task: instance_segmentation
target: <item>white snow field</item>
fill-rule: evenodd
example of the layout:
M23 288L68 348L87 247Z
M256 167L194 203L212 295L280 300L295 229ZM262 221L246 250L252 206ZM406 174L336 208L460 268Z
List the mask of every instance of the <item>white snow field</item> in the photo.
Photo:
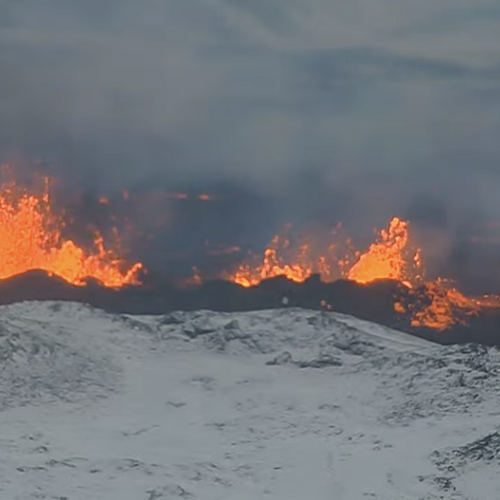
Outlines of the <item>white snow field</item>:
M223 314L204 311L151 317L109 315L78 303L21 303L0 308L0 356L1 360L0 411L0 500L150 500L167 499L204 500L364 500L423 500L440 499L495 500L500 498L500 403L500 354L496 349L437 346L402 333L342 315L293 309L234 314Z

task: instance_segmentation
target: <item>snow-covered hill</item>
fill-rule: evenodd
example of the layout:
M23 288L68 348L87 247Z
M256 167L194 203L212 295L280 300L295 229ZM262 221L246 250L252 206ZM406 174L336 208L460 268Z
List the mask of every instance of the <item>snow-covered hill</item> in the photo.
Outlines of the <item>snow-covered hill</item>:
M496 471L500 462L499 413L500 352L475 346L441 347L395 331L346 316L294 309L222 315L206 311L150 317L112 316L79 304L27 303L0 308L0 350L2 382L0 386L0 498L8 500L33 499L101 500L212 499L360 500L367 498L386 500L498 499L500 484Z

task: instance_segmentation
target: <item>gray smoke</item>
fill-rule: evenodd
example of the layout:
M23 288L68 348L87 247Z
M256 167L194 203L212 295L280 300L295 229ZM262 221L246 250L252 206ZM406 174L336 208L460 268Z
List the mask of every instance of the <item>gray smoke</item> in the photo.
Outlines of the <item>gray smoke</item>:
M437 0L414 3L409 1L265 0L0 0L0 154L6 157L14 151L48 159L64 175L79 184L106 189L153 185L167 186L227 182L284 200L279 210L290 218L334 217L365 229L383 225L389 215L413 216L445 234L454 234L465 220L500 217L500 140L500 67L497 48L500 42L500 8L494 0Z

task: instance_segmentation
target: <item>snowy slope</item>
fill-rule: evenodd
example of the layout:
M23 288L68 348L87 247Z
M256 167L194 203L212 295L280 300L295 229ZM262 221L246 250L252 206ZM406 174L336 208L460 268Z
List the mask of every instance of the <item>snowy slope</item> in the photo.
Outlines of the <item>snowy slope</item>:
M0 350L2 377L0 392L0 499L102 500L211 499L361 500L365 498L386 500L499 499L500 485L497 472L500 453L498 392L500 356L496 349L436 346L411 336L346 316L294 309L223 315L205 311L150 317L113 316L78 304L26 303L0 308Z

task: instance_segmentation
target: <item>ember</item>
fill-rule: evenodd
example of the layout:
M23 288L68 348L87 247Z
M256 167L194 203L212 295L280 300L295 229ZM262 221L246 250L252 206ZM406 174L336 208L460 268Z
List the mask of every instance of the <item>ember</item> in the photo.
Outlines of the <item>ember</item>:
M86 251L71 240L64 239L61 232L64 226L62 218L52 212L49 185L49 178L43 178L43 189L40 194L32 193L16 184L12 179L0 185L0 254L2 258L0 262L0 280L31 270L39 269L58 276L75 285L83 285L86 278L95 278L107 287L120 287L127 284L137 283L137 275L142 266L138 263L127 267L118 254L116 248L107 248L101 235L95 231L93 238L93 250ZM2 171L9 171L8 167L4 165ZM100 203L107 203L103 197Z

